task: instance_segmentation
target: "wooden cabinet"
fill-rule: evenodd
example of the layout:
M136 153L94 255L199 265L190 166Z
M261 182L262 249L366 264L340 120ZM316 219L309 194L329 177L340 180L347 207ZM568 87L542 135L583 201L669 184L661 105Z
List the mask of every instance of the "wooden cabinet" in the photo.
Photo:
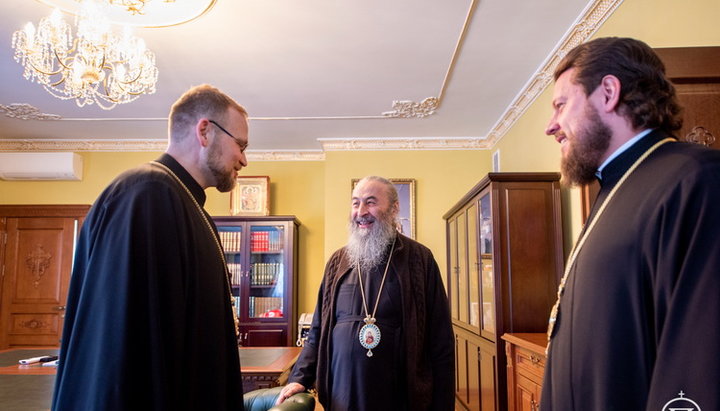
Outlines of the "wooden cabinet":
M547 335L543 333L515 333L513 334L505 334L502 338L506 343L507 375L507 391L509 410L522 411L538 411L539 407L542 388L542 382L546 360L545 351L547 344Z
M444 216L447 225L448 275L447 285L456 340L457 390L456 401L468 410L507 410L506 365L504 340L498 337L509 332L542 332L546 330L550 310L555 301L558 283L561 276L564 262L559 177L559 173L490 173L471 190Z
M261 217L214 217L223 246L230 273L235 306L240 324L240 346L290 346L294 344L297 318L297 234L299 223L294 216L265 216Z

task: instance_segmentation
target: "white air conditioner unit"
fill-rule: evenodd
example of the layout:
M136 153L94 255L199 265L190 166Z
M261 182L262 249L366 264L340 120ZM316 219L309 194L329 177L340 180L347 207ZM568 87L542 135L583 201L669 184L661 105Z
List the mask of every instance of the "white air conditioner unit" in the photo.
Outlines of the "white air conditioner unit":
M69 152L51 153L21 152L23 153L0 153L0 179L9 180L82 180L82 157L78 154Z

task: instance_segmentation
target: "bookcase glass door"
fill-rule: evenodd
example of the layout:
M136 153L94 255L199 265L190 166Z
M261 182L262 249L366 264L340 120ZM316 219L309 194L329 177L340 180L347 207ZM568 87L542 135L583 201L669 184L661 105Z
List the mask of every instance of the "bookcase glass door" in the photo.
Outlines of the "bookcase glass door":
M223 247L230 277L231 288L232 290L234 310L240 315L240 308L243 271L243 226L221 226L218 230Z
M248 318L285 318L285 310L283 306L285 287L283 283L285 276L285 260L284 255L285 225L250 225L249 231L250 239L250 254L248 280L249 286L248 305Z
M481 274L480 279L482 312L481 319L481 335L486 338L495 341L496 326L495 309L495 288L493 270L493 234L490 193L482 196L479 201L480 207L480 218L481 264Z
M479 299L480 289L480 257L478 245L478 232L477 228L478 208L477 203L473 203L467 210L467 239L469 279L469 285L468 289L469 293L470 324L476 331L479 327L480 323L480 303Z

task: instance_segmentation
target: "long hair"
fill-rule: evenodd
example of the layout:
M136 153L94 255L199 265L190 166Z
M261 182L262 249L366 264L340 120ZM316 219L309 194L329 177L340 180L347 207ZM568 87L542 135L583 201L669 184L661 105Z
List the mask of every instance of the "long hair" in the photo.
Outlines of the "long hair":
M599 86L603 76L612 75L618 78L621 84L619 113L630 120L635 129L658 128L671 134L682 127L681 107L678 102L675 89L665 74L665 66L653 50L644 42L629 38L607 37L596 39L578 46L571 50L558 65L554 73L555 81L565 71L575 68L574 82L583 86L586 94L590 94Z

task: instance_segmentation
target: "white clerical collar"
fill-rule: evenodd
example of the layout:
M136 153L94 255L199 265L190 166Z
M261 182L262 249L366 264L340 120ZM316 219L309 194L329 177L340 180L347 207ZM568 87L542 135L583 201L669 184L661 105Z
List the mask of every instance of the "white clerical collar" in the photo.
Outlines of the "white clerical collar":
M595 174L598 179L602 179L602 172L605 167L614 159L621 154L627 150L636 143L643 137L650 133L654 129L646 129L641 132L626 142L611 154L598 168Z

